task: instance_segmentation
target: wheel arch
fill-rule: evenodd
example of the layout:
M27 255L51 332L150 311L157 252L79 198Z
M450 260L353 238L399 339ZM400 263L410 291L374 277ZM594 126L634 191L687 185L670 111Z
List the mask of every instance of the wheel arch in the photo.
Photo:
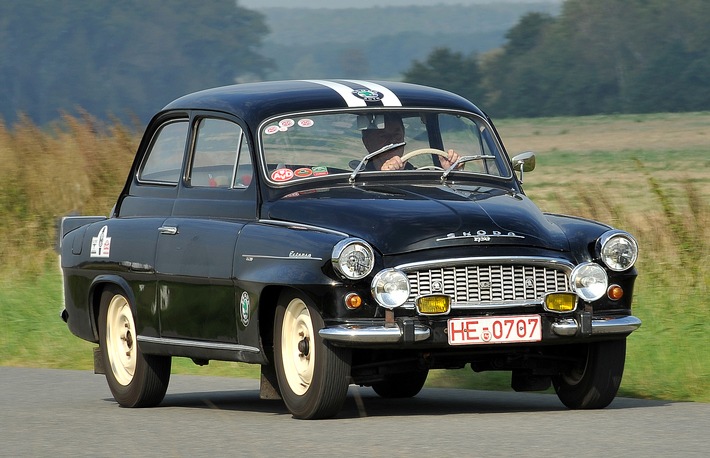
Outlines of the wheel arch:
M109 287L114 286L122 290L128 300L130 305L134 308L136 303L135 297L131 288L126 280L119 276L113 275L99 275L93 280L89 289L89 308L90 318L95 339L98 341L99 337L99 316L102 293ZM135 316L136 310L133 310Z

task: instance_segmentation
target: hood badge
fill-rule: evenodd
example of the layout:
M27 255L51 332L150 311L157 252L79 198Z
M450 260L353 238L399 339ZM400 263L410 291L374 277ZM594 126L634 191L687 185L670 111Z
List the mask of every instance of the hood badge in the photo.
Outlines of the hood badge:
M494 238L518 238L522 239L526 237L518 235L511 231L506 233L499 231L493 231L490 233L484 230L479 230L475 232L469 231L463 231L459 233L448 233L445 237L437 238L436 241L445 241L457 239L473 239L474 242L489 242Z

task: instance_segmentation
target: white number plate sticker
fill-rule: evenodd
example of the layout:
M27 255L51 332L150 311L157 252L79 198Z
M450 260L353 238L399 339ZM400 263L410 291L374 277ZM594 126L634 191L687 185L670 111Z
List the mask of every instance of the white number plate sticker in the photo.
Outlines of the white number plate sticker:
M484 317L476 318L452 318L448 320L448 344L453 345L487 344L504 343L537 342L542 340L541 324L540 315L526 315L521 316Z

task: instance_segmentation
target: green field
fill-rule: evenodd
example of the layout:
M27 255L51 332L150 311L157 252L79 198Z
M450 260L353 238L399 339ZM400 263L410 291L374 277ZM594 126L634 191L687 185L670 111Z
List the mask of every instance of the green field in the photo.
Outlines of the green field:
M710 169L710 113L692 113L508 120L497 123L510 155L527 150L538 152L537 169L525 175L525 192L546 211L578 215L604 221L634 234L640 243L639 276L635 287L634 314L643 319L643 326L629 337L626 370L620 393L626 396L710 402ZM0 185L0 260L0 313L6 324L0 334L0 365L87 369L92 367L91 345L72 336L59 318L61 285L54 248L56 218L73 211L83 214L106 214L122 184L137 144L137 135L123 126L100 126L93 119L65 118L50 130L41 130L26 122L11 128L0 125L0 158L4 178ZM465 369L454 371L434 371L427 382L429 386L451 386L484 389L508 389L508 374L477 374ZM174 372L257 377L258 367L241 364L212 362L209 367L199 368L186 359L174 363Z

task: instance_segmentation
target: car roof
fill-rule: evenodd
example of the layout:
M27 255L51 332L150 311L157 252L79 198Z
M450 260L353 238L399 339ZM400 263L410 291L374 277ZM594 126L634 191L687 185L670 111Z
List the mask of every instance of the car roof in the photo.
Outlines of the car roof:
M433 108L469 111L486 117L474 104L460 96L444 90L402 82L349 80L291 80L240 84L213 88L186 95L175 100L166 106L161 112L173 110L212 110L233 114L255 127L264 119L281 114L325 109L381 107L395 108L400 107Z

